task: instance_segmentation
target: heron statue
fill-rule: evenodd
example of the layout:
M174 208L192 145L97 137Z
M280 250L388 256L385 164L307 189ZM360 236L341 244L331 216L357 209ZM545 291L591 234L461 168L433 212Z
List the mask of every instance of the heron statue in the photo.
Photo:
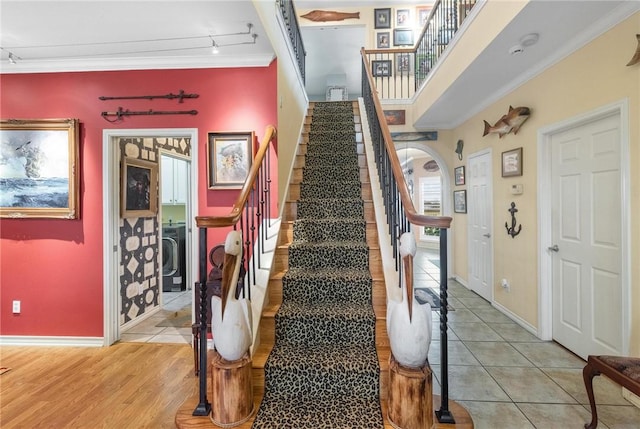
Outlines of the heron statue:
M387 329L392 353L399 364L410 368L420 368L426 364L432 335L432 311L429 303L421 304L415 299L413 284L413 261L417 248L413 233L403 233L399 240L399 251L402 259L404 275L401 279L401 300L390 300L387 304Z
M252 321L251 302L247 299L238 299L235 294L242 262L242 237L239 231L230 231L225 242L225 256L223 267L221 290L220 297L213 296L211 302L212 318L211 325L213 340L213 346L223 359L230 361L240 360L247 352L252 343Z

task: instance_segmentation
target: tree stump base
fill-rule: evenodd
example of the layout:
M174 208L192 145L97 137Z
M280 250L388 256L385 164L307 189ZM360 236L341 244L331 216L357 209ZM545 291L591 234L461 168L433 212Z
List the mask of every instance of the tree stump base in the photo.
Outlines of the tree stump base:
M224 428L238 426L250 418L254 410L252 384L252 362L248 355L236 361L227 361L221 357L217 351L213 351L210 368L212 396L211 407L211 419L214 424Z
M388 419L394 427L402 429L429 429L433 426L434 413L433 409L432 372L427 364L420 368L410 368L400 365L391 353L389 372L388 413Z

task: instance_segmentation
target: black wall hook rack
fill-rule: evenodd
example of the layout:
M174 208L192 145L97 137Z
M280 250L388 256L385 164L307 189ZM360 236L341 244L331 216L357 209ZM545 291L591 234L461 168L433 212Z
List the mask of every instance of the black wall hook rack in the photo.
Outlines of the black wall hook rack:
M516 229L516 224L517 222L515 217L515 213L519 211L514 207L516 206L515 202L511 202L511 208L507 210L511 213L511 227L508 226L508 222L505 222L505 227L507 231L507 234L511 236L513 238L521 232L522 226L523 225L519 225Z

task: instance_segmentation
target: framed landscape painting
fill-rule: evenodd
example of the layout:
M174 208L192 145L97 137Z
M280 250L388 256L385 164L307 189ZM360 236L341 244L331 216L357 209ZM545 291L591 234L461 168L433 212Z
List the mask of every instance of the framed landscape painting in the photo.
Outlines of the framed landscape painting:
M79 121L75 119L9 119L0 121L0 198L0 217L9 218L50 218L77 219L79 215Z

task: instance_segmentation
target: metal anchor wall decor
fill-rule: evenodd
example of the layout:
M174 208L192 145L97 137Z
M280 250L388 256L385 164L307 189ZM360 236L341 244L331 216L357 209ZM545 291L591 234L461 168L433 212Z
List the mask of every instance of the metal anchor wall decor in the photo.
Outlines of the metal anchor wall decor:
M523 225L519 225L516 229L516 224L517 222L515 217L515 213L519 211L515 207L515 202L511 202L511 208L507 210L511 213L511 227L508 226L508 222L505 222L505 227L507 231L508 235L509 235L513 238L521 232L522 226Z

